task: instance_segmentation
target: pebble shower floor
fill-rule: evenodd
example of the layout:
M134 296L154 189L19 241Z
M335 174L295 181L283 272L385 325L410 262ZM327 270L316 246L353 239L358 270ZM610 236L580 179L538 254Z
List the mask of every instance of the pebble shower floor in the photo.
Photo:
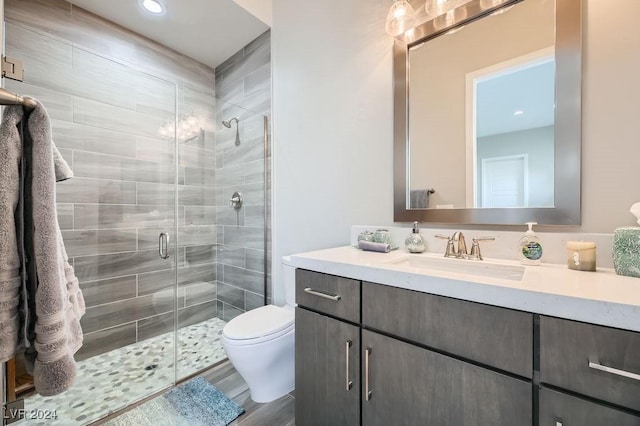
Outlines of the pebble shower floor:
M46 397L35 395L25 399L25 410L27 417L33 413L49 418L39 419L26 419L14 424L19 425L86 425L142 399L165 388L173 382L174 367L173 356L173 333L168 333L78 362L78 376L73 387L65 393L52 397ZM221 334L226 322L216 318L209 320L178 330L178 378L186 377L206 368L226 358L222 345Z

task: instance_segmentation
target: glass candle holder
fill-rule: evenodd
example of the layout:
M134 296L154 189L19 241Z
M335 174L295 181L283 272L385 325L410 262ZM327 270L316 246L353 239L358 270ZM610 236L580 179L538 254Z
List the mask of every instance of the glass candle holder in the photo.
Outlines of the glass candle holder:
M391 236L390 232L386 229L379 229L375 231L374 236L374 242L380 243L391 244Z
M360 241L364 241L373 242L374 240L374 233L368 230L366 230L358 234L357 240Z

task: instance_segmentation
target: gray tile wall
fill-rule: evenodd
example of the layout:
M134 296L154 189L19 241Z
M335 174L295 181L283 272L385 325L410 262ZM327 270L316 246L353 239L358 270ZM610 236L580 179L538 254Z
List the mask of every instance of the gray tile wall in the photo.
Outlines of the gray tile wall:
M263 115L270 119L271 91L270 31L267 31L216 68L217 122L236 116L240 118L239 124L241 141L239 146L235 145L235 124L230 130L220 126L216 136L216 201L218 246L217 244L218 317L228 320L247 310L263 305L264 288L263 284L264 270L263 261L265 254L268 258L267 277L269 286L268 293L270 298L270 249L271 245L269 228L266 255L264 249L264 162ZM234 191L240 191L244 197L243 207L237 212L229 207L228 201ZM270 213L270 176L267 182L267 204ZM270 224L270 215L267 219Z
M220 206L215 187L216 156L243 165L240 159L255 160L257 154L246 145L241 152L215 150L216 111L214 70L60 0L5 0L7 55L22 59L25 67L25 83L5 81L8 90L38 98L46 106L51 118L54 140L75 171L76 178L57 185L58 215L68 253L72 258L87 304L87 314L81 319L86 342L76 358L84 359L173 329L174 285L175 274L173 259L178 258L178 284L179 326L188 325L217 316L217 237L224 234L215 225ZM204 131L195 139L179 141L178 218L174 208L174 141L159 136L160 127L190 113L198 117ZM167 262L157 256L157 242L159 231L172 232L175 219L179 225L177 250ZM251 167L246 165L247 173L224 177L229 184L236 178L249 185L252 178L245 178ZM260 85L256 78L249 84L256 93Z

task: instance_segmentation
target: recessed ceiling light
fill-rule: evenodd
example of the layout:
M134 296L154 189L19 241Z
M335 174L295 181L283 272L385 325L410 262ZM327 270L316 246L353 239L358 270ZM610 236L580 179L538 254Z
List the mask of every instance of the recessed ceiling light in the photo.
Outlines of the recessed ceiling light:
M515 112L514 110L513 116L519 116L524 114L524 111L522 110L516 110Z
M164 15L166 12L166 8L163 3L159 0L139 0L140 5L147 11L153 14L158 15Z

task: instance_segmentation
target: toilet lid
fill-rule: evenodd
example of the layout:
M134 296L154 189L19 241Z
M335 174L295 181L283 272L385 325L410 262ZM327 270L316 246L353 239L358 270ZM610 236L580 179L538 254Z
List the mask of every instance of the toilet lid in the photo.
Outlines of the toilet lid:
M294 321L294 312L274 305L267 305L244 313L233 319L224 327L223 334L226 338L237 340L253 339L274 334L286 329L293 327Z

